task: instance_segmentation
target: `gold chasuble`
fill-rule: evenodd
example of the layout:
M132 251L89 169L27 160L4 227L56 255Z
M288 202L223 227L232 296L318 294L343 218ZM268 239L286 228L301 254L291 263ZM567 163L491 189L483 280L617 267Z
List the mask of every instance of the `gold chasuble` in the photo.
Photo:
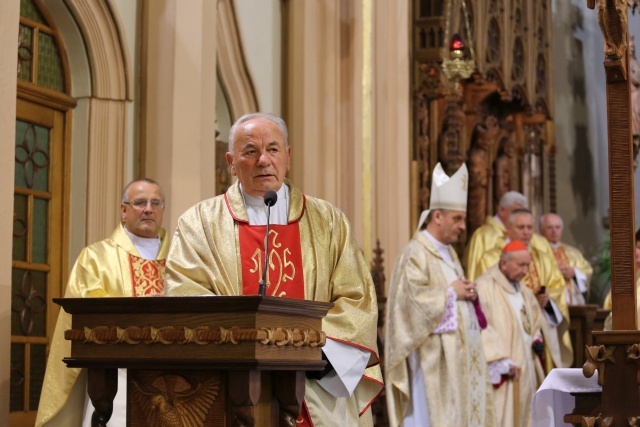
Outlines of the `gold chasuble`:
M288 225L272 225L269 236L268 295L335 303L323 321L323 330L329 338L371 353L368 366L350 398L336 398L318 384L316 380L306 380L305 403L302 413L310 415L314 427L371 425L370 410L361 418L383 387L377 352L377 302L370 272L352 234L345 215L326 201L304 195L285 179L290 191ZM246 209L240 188L237 182L225 194L203 201L186 211L179 219L167 262L165 294L172 296L203 295L233 295L256 294L264 263L264 226L250 226Z
M560 242L556 248L552 248L555 259L560 267L565 266L580 270L585 275L587 287L589 283L593 272L592 267L577 248ZM568 305L580 305L585 303L584 298L576 280L574 279L565 279L566 286L569 300L568 301Z
M468 301L456 301L457 328L454 332L434 333L444 318L448 299L448 288L451 281L445 271L450 265L445 262L435 246L423 232L418 231L399 256L390 279L387 307L394 307L387 312L385 324L386 395L390 426L401 426L412 404L412 374L409 358L416 351L423 379L429 420L431 426L495 426L495 420L492 390L487 371L478 322L472 303ZM462 276L462 270L455 252L450 247L449 251L454 262L458 276ZM426 420L415 420L418 424Z
M494 217L488 216L485 220L484 224L475 231L465 249L463 257L463 264L468 279L473 281L482 274L490 267L497 262L500 252L506 244L507 231L503 223ZM546 239L538 234L534 233L529 246L538 250L552 255L552 251ZM487 262L484 255L494 250L498 250L498 257Z
M109 238L93 244L83 249L71 272L65 293L65 298L129 297L155 295L163 292L165 260L169 250L169 240L164 229L160 229L161 246L156 260L143 260L121 224ZM74 386L83 369L77 368L67 368L62 359L71 355L71 342L64 339L64 332L71 328L71 316L60 309L51 345L35 426L57 426L64 427L80 425L84 409L86 389L86 381L80 381ZM69 398L72 391L73 397ZM86 380L86 376L81 377Z

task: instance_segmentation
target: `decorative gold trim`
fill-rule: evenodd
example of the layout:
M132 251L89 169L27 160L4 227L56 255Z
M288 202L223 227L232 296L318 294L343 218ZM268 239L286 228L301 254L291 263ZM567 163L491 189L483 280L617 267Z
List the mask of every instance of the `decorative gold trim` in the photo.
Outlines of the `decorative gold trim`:
M244 329L234 326L230 328L204 326L193 328L178 326L165 326L158 328L151 326L130 326L126 328L122 328L115 326L99 326L92 328L86 327L82 330L74 329L65 331L65 339L77 342L99 344L152 344L156 343L169 345L194 343L199 345L218 344L238 344L244 342L258 342L265 345L304 347L324 347L326 340L326 336L324 332L313 329L287 328L276 327L274 328Z
M598 384L603 387L604 383L604 379L606 362L608 361L615 365L615 361L613 354L615 350L615 346L605 346L601 345L599 346L587 346L586 357L587 355L587 360L583 366L583 374L588 378L592 377L597 369L598 371Z

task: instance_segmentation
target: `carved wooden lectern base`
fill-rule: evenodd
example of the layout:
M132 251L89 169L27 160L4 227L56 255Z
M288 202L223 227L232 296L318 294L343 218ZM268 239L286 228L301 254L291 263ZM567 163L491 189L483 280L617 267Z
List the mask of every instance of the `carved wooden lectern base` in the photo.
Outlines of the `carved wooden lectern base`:
M321 331L322 319L333 304L270 297L239 296L235 297L204 297L55 299L72 317L72 329L65 332L65 338L72 341L71 357L63 359L68 367L88 368L88 393L95 407L92 426L105 426L113 412L113 401L117 388L117 368L128 368L127 401L127 426L260 426L295 426L304 399L306 371L322 369L325 364L320 354L326 337Z
M640 426L640 331L603 331L592 333L598 345L586 347L586 361L583 367L583 373L587 378L598 374L598 383L604 388L602 393L589 394L585 393L576 395L576 406L572 414L567 414L564 418L565 422L578 426L595 427Z

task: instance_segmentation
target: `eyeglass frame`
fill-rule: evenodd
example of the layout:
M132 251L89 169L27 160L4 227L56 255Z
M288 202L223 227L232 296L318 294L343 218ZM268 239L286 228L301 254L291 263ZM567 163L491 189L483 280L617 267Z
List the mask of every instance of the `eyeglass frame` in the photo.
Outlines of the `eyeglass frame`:
M144 210L150 203L152 210L164 208L166 202L158 199L135 199L132 201L122 201L122 204L128 205L137 210ZM140 204L144 201L144 205Z

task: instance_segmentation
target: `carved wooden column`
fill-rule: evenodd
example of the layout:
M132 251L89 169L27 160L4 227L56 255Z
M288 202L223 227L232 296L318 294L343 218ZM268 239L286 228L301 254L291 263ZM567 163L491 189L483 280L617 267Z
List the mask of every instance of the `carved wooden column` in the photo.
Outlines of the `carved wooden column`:
M228 386L229 394L228 396L231 403L232 420L231 425L235 427L245 427L254 426L256 421L255 412L255 408L260 397L261 387L261 371L255 370L238 371L234 373L234 380L229 382Z
M108 422L112 415L113 409L113 401L117 392L117 386L118 380L117 373L117 369L99 368L88 368L88 394L95 409L92 416L91 423L91 427L106 427Z
M273 389L279 404L280 409L279 414L279 426L296 427L296 420L299 416L304 399L305 385L305 380L306 376L304 371L287 371L281 373L274 378L274 385Z
M595 333L595 339L601 345L587 347L587 361L582 370L588 378L598 370L598 383L603 386L600 416L587 416L583 418L583 425L609 426L624 426L635 425L640 413L640 396L638 386L638 344L640 340L640 333L637 329L635 270L633 158L629 69L627 0L587 0L589 9L597 6L598 19L604 38L606 85L607 92L610 184L612 297L613 313L613 331Z

